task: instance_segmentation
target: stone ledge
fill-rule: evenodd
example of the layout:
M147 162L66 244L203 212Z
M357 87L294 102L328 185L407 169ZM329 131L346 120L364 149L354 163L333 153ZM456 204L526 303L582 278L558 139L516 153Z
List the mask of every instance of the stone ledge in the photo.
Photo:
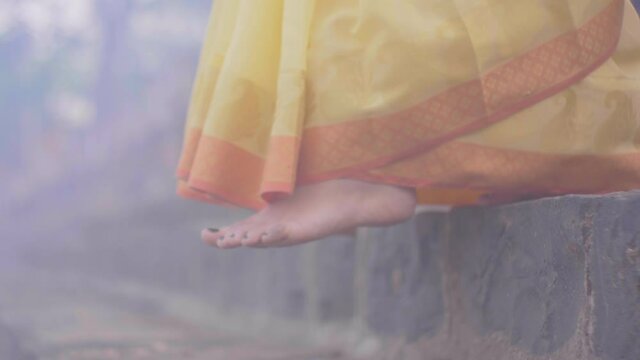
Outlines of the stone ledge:
M502 206L458 209L447 215L421 214L411 221L387 230L376 230L372 237L378 244L372 267L374 292L369 296L374 305L384 298L383 305L370 307L370 325L378 334L402 339L404 352L418 359L472 359L476 360L525 359L591 359L624 360L640 359L640 231L640 192L599 196L571 196L538 200ZM444 306L440 313L434 305L443 298ZM429 297L421 294L421 289L429 289ZM407 345L418 334L421 340ZM438 259L438 264L433 270L432 259ZM398 249L412 249L409 253ZM422 266L424 272L414 270ZM442 278L433 275L442 272Z

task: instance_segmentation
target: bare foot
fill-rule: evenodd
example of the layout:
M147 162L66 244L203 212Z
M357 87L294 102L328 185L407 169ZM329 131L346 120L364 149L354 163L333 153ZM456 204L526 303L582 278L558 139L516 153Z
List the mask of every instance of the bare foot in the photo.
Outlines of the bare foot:
M226 228L216 231L206 229L202 231L202 238L206 243L219 248L228 249L244 246L253 247L274 247L295 245L323 238L331 235L349 231L359 226L384 226L402 222L413 215L416 204L416 195L413 189L369 183L355 180L339 179L302 187L291 197L273 204L247 219Z

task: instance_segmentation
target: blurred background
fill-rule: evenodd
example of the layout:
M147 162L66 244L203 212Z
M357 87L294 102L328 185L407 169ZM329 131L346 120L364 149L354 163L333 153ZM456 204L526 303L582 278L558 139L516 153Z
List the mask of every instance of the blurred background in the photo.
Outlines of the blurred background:
M0 107L2 114L0 133L0 198L3 210L22 218L34 214L36 209L55 208L59 216L72 207L72 199L91 201L93 210L108 211L118 207L172 196L174 166L180 150L183 118L211 0L78 0L71 3L59 0L0 0ZM41 215L40 222L46 222L51 217ZM28 225L20 223L21 231Z
M199 242L199 228L223 224L244 213L208 207L176 198L174 170L181 150L183 121L212 0L0 0L0 359L180 359L185 358L236 359L230 355L212 355L217 346L238 347L218 330L227 330L232 324L211 320L200 322L169 314L170 294L157 294L150 289L171 289L174 295L199 295L205 300L201 311L194 304L176 306L177 311L190 314L197 320L211 314L209 299L225 300L213 276L220 260Z
M221 225L247 214L240 210L232 211L181 200L175 196L174 172L181 148L183 121L212 0L0 0L0 360L47 359L338 359L343 357L333 349L308 350L306 343L293 335L304 333L290 323L280 327L274 318L312 322L311 333L321 332L318 324L346 323L355 333L337 333L335 329L326 330L343 343L356 339L363 352L376 348L359 334L362 306L359 269L370 248L349 238L337 238L319 245L277 251L218 253L200 244L198 234L201 227ZM443 305L435 298L419 306L426 319L416 318L410 327L430 332L428 304ZM239 322L225 316L234 311L243 315L255 311L258 315ZM379 323L389 327L384 299ZM392 284L402 283L403 275L391 269ZM402 259L404 252L392 248L390 259ZM273 344L264 334L274 335Z
M303 261L310 248L220 253L203 245L199 238L200 228L224 225L247 215L246 211L214 207L180 199L175 195L175 171L181 149L184 120L212 0L0 0L0 360L69 359L204 359L209 360L342 359L339 350L319 347L308 335L319 333L315 325L305 327L306 332L296 325L320 317L315 311L321 307L307 292L317 293L317 283L303 273L318 263ZM353 312L353 277L329 283L332 300L325 301L326 319L351 319ZM335 239L335 271L353 269L353 239Z
M182 123L203 31L211 2L207 0L79 0L71 3L59 0L0 0L0 107L2 111L0 134L0 200L2 210L11 214L11 228L19 232L45 226L47 221L54 221L52 211L59 217L79 206L73 201L88 201L84 213L96 211L108 212L126 206L173 196L173 170L180 150Z

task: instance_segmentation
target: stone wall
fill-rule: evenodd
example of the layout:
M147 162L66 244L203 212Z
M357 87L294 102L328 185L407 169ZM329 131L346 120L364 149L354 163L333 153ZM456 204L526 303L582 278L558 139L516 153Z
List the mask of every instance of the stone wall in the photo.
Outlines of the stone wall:
M448 216L421 215L409 223L372 233L375 250L370 263L369 324L377 333L400 338L408 359L590 359L625 360L640 359L640 222L640 195L619 194L602 197L564 197L489 208L472 208L456 210Z

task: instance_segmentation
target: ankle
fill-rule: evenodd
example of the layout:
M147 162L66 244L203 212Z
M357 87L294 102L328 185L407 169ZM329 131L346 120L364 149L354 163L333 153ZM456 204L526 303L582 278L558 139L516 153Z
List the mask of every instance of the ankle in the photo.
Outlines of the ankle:
M410 218L414 215L417 202L417 195L414 189L381 184L378 190L364 195L356 205L360 210L360 214L364 223L369 223L373 222L379 225L385 225L378 222L383 219L385 224L391 224L403 221ZM362 212L363 208L372 210Z

